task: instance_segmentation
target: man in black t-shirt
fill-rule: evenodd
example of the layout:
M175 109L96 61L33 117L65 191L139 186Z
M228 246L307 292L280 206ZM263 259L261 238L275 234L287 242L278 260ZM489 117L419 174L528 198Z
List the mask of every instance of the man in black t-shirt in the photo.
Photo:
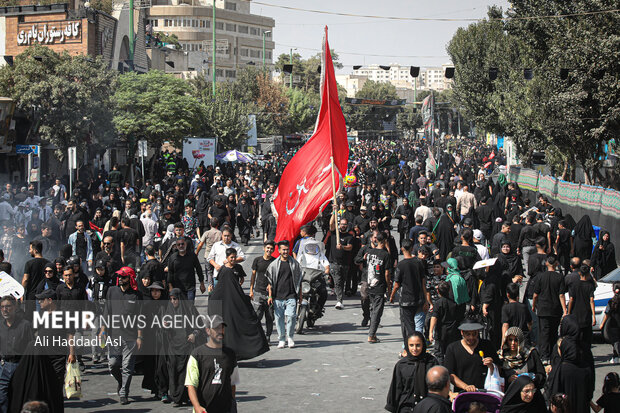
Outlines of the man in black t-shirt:
M395 272L394 287L390 296L390 302L393 303L396 292L400 289L400 310L401 328L405 344L407 339L414 331L423 332L426 312L430 305L430 295L426 289L426 268L422 261L411 254L412 244L410 239L403 240L401 249L404 257L398 264Z
M464 265L464 269L472 269L475 263L481 260L481 258L476 247L473 244L473 233L471 229L467 228L462 231L461 238L462 245L456 247L452 250L451 257L454 258L462 257Z
M48 260L42 257L42 245L41 241L34 240L29 243L29 254L33 257L31 260L27 261L24 267L24 275L22 281L22 285L25 291L23 298L25 300L25 313L26 319L30 319L35 309L35 290L39 283L44 277L43 271L44 267L48 262Z
M236 387L239 383L239 371L234 351L223 346L223 340L226 325L220 315L208 317L206 330L208 337L207 343L193 350L188 361L185 382L190 400L193 406L194 412L217 412L228 413L236 411L235 393Z
M349 266L352 259L353 241L351 235L347 233L348 221L343 217L338 224L340 241L338 245L335 232L336 231L334 214L330 221L330 228L331 234L327 241L328 247L328 256L331 275L333 279L337 302L334 308L342 310L344 306L342 303L346 278L349 271Z
M255 311L260 323L264 314L265 320L265 331L267 339L271 336L273 329L273 307L268 304L268 294L267 290L268 282L266 275L266 271L268 267L275 258L272 257L275 247L274 241L269 240L264 243L264 252L263 256L256 257L252 264L252 271L249 294Z
M368 279L368 289L370 301L370 324L368 336L368 343L378 343L379 341L376 336L376 332L378 328L384 309L384 293L391 294L391 282L389 272L392 261L390 254L386 249L386 238L385 233L381 232L376 235L376 245L367 251L364 258L367 263Z
M506 286L506 294L509 302L503 305L501 312L502 334L502 345L507 330L511 327L519 327L525 335L527 341L529 342L530 334L529 334L532 324L532 318L529 309L526 304L518 302L519 298L519 284L511 283Z
M568 313L576 316L581 332L581 337L588 348L592 345L592 326L596 325L594 298L595 285L591 282L590 269L589 265L581 265L579 272L580 280L572 283L570 289L568 290L570 298L568 306Z
M564 277L556 271L557 265L557 259L555 255L549 255L546 261L547 271L537 276L537 281L533 293L532 311L537 312L539 323L539 329L538 344L543 362L549 362L552 348L557 340L558 329L562 316L567 314L565 298L565 288Z
M122 229L119 232L120 250L121 256L121 260L125 266L130 264L132 257L134 260L137 255L138 257L137 250L139 243L139 237L138 233L135 229L131 228L131 220L126 217L121 220Z

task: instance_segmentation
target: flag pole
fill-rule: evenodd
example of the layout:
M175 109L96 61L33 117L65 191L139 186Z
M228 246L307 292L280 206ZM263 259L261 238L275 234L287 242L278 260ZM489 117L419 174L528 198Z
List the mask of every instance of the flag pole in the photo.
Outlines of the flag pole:
M331 173L332 177L333 199L333 207L334 219L336 235L336 240L337 244L340 244L339 224L338 221L338 209L336 193L335 170L334 158L331 155Z

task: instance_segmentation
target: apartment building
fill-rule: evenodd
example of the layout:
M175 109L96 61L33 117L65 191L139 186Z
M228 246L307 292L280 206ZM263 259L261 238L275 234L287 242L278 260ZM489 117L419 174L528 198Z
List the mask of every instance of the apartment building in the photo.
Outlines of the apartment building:
M273 18L251 14L251 0L215 0L215 28L213 24L213 2L208 0L153 0L147 21L154 33L161 32L168 35L175 34L183 50L189 54L189 62L193 62L194 70L200 72L204 69L211 77L212 34L214 29L216 36L216 81L235 81L238 70L249 64L260 66L263 62L263 38L264 36L265 64L271 66L273 62L273 52L275 45L273 41L273 31L276 23Z

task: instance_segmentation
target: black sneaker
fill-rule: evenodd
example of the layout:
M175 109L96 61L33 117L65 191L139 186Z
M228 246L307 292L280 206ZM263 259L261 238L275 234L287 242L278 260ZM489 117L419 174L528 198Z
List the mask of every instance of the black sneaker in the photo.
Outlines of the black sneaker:
M363 318L362 323L361 321L361 326L363 327L367 327L369 323L369 318Z
M122 405L126 405L130 403L127 397L125 396L121 396L120 399L120 404Z

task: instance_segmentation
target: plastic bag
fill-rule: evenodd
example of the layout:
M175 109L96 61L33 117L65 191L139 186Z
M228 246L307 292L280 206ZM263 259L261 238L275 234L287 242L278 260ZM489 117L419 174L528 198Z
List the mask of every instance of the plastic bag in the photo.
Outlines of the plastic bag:
M65 391L67 399L78 399L82 397L81 386L81 375L77 361L73 363L68 363L66 372L65 381Z
M488 370L484 385L485 390L490 390L502 392L504 391L504 386L505 380L499 375L499 371L498 367L494 364L493 372L491 374L491 369Z

